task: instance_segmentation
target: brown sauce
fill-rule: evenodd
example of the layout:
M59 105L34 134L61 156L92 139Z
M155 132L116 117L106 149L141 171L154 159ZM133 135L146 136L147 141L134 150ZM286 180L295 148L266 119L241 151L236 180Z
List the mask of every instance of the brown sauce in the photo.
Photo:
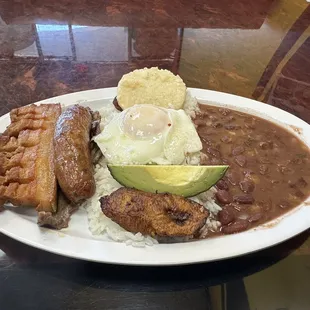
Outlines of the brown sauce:
M211 106L201 105L201 113L194 121L203 144L203 165L215 165L226 164L230 167L224 178L218 182L216 186L218 190L216 197L217 203L224 209L218 213L218 220L222 223L221 234L228 234L240 232L262 224L274 219L296 207L310 195L310 154L309 147L287 130L267 120L237 111Z

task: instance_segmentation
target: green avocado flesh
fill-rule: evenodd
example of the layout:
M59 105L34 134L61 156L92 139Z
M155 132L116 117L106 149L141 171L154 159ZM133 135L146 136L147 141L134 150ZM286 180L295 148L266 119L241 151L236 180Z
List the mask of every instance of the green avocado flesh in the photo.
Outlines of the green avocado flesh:
M194 196L209 189L219 181L224 175L228 168L228 166L200 166L164 165L110 165L108 166L113 177L121 184L126 187L133 188L147 192L158 193L169 193L186 197Z

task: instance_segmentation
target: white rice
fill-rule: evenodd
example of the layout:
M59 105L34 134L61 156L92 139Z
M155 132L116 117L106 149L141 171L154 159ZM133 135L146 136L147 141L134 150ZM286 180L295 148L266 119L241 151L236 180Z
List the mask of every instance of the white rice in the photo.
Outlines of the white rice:
M100 162L96 165L95 170L96 192L92 198L85 202L84 206L88 215L89 228L92 234L96 236L107 236L111 241L122 242L128 245L139 247L151 246L158 243L155 239L149 236L145 236L140 233L134 234L127 231L104 215L101 209L99 200L101 196L109 195L122 186L112 177L108 168L106 160L103 157ZM191 198L190 199L204 206L210 213L209 217L201 231L204 236L209 230L216 231L218 230L221 224L215 220L215 216L222 208L214 202L215 189L213 188L208 191ZM194 117L199 111L197 100L191 96L188 91L186 98L186 102L184 106L184 110L189 116ZM101 127L103 128L112 119L115 114L119 113L112 104L99 111L101 115ZM199 164L199 154L195 154L188 158L186 164Z
M185 101L183 108L187 115L188 115L192 118L195 118L196 114L198 114L200 111L197 100L196 98L191 96L190 92L187 90Z

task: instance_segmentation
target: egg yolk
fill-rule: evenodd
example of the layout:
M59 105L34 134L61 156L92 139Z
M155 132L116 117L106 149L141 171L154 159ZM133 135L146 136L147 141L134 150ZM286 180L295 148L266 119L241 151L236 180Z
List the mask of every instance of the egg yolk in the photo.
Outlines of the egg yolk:
M123 131L126 135L135 139L148 139L151 137L155 138L161 136L171 125L171 121L169 116L167 112L157 107L150 105L137 105L130 108L126 111L123 121Z

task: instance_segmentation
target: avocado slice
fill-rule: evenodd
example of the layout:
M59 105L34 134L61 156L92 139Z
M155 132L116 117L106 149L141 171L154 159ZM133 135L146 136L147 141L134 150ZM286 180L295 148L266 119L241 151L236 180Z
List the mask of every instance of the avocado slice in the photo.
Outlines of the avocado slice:
M158 193L169 193L187 197L194 196L209 189L223 177L229 166L195 166L173 165L108 165L108 166L113 177L121 184L126 187L133 188L147 192Z

